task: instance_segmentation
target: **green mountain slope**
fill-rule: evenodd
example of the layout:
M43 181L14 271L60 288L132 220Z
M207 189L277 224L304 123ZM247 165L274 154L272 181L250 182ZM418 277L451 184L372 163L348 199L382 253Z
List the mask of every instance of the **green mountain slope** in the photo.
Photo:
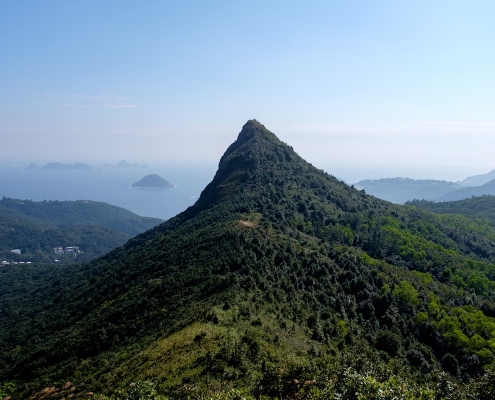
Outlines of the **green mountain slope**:
M437 202L421 200L416 200L406 203L409 205L415 206L430 211L441 214L459 214L475 220L481 225L488 224L495 228L495 196L489 195L484 195L482 196L475 196L467 199L447 202Z
M104 203L91 201L51 201L35 202L27 200L4 198L0 202L0 253L3 259L8 259L30 261L50 261L54 259L54 247L78 246L82 252L77 257L78 261L86 261L106 253L118 246L124 244L129 238L155 226L163 221L158 219L138 216L127 210ZM9 251L13 249L19 249L23 252L21 257L15 257Z
M137 215L125 209L105 203L87 200L69 201L47 201L35 202L28 200L20 200L4 198L0 202L0 215L22 218L27 218L34 222L47 227L56 228L64 228L76 226L93 225L100 225L126 234L130 236L134 236L150 228L155 226L163 221L157 218L143 217Z
M226 392L235 386L254 395L289 398L311 392L312 398L358 398L356 393L368 393L366 398L378 398L372 393L387 390L405 398L441 398L456 392L459 396L487 391L492 375L485 373L492 364L495 350L495 229L450 219L413 207L396 206L354 189L310 165L256 121L249 121L220 161L218 171L195 205L163 224L130 240L127 244L82 267L68 267L23 289L22 285L0 297L0 380L15 380L24 393L69 380L79 387L109 394L133 381L152 379L159 391L175 398L200 398ZM15 281L15 273L9 272L0 283Z

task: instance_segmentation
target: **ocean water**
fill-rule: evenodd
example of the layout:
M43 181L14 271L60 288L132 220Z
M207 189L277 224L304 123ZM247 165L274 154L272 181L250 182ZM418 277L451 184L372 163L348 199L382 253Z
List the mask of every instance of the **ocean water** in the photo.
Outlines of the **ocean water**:
M18 199L38 201L47 200L90 200L104 202L127 209L139 215L160 218L165 220L171 218L195 203L204 187L212 180L216 169L216 165L169 164L144 168L120 168L106 167L96 168L91 171L65 170L45 170L39 169L31 170L15 167L0 166L0 196ZM145 176L153 173L157 174L176 186L170 189L130 188L133 184Z

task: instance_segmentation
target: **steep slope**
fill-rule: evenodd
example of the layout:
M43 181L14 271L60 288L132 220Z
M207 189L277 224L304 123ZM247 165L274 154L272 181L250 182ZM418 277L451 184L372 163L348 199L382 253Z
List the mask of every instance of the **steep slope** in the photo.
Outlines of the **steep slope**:
M485 195L481 196L475 196L465 199L456 201L444 202L437 202L421 200L417 200L406 203L429 211L441 214L457 214L465 216L471 219L475 220L481 224L488 224L495 228L495 196L491 195Z
M39 389L40 382L59 383L68 380L79 386L106 392L135 380L153 379L160 390L180 398L238 386L256 394L282 397L304 389L296 382L306 379L324 393L357 393L350 385L371 374L378 381L374 387L389 384L398 390L410 390L412 398L420 396L421 389L440 395L438 381L457 388L456 377L468 380L477 376L493 361L495 322L495 265L495 230L472 223L469 227L450 219L411 207L396 206L354 189L310 165L256 121L249 121L220 160L218 171L195 204L171 220L130 240L126 245L81 268L68 268L25 291L22 286L0 297L0 379L15 379L28 390ZM436 373L443 367L452 377ZM12 281L16 277L8 274L3 281ZM351 370L357 379L347 379Z

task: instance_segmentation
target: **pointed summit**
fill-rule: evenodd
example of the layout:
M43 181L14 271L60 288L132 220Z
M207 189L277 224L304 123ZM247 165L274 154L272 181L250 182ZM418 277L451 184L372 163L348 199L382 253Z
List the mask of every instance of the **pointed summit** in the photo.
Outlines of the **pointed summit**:
M254 119L250 120L244 125L235 142L231 144L221 159L220 164L234 152L244 145L248 143L255 144L264 141L279 144L283 143L278 139L276 135L271 132L267 129L261 123Z
M278 139L278 137L255 119L248 121L243 127L236 141L232 143L221 158L217 172L213 180L205 189L195 207L202 207L223 200L228 196L236 196L240 195L249 197L263 185L274 183L274 177L290 176L293 169L304 170L312 166L296 154L292 148Z
M243 127L238 137L237 142L245 142L253 138L258 137L262 137L278 140L275 134L269 131L265 126L255 119L251 119Z
M316 168L299 156L292 147L279 140L276 136L256 120L250 120L244 125L235 142L231 144L221 159L215 177L206 187L195 204L180 215L189 219L212 207L228 207L231 211L240 212L255 210L264 215L268 205L283 201L285 210L289 215L292 209L306 209L310 203L313 210L319 210L319 215L368 208L362 203L370 201L365 194L350 187L344 183ZM320 226L323 222L314 220L313 226ZM274 219L276 225L281 222ZM313 212L308 214L317 215Z

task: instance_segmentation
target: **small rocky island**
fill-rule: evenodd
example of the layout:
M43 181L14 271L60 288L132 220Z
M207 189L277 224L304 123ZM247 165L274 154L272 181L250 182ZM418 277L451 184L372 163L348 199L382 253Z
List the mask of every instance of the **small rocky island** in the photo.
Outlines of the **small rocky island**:
M132 185L133 188L172 188L175 186L156 174L151 174L146 176L137 182Z

